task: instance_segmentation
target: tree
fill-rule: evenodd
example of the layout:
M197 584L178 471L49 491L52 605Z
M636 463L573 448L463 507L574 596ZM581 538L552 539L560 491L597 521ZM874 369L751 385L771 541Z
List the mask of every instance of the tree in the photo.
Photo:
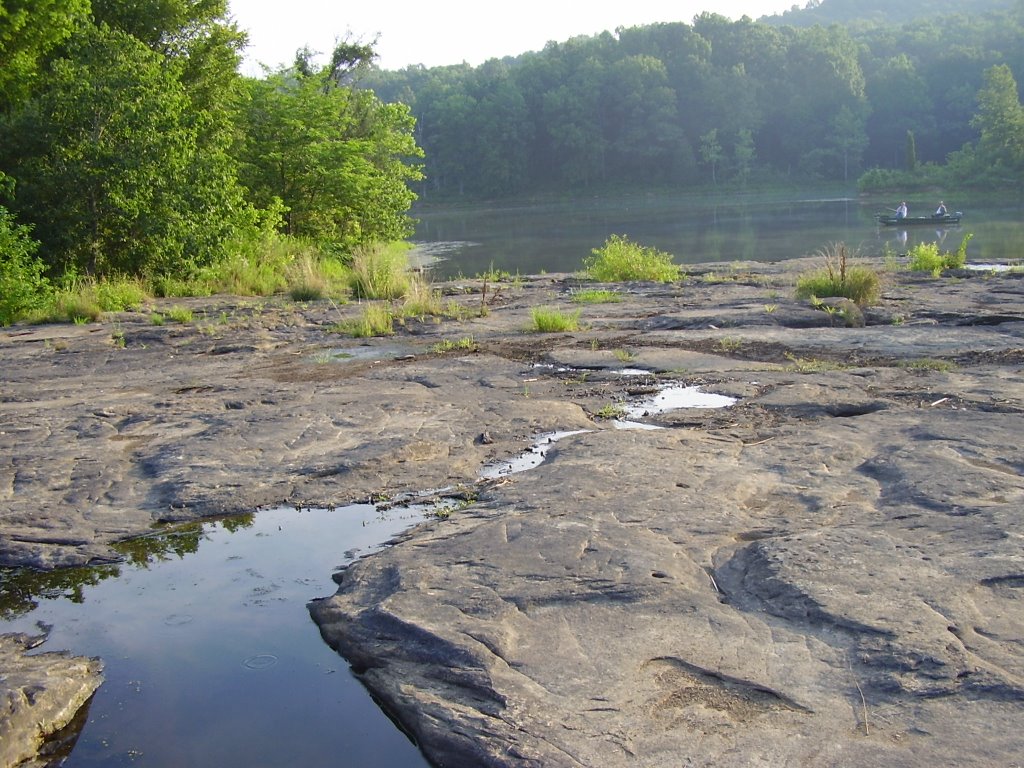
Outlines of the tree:
M201 149L202 115L193 110L184 88L163 57L129 34L103 26L84 26L42 79L37 97L0 126L0 167L18 179L17 197L12 205L22 220L34 224L43 257L50 265L65 265L91 273L182 273L219 259L226 239L253 221L234 180L234 166L213 148Z
M23 100L30 92L44 56L71 36L76 26L85 21L90 7L89 0L1 0L0 5L0 113Z
M859 166L864 151L868 143L868 138L864 127L865 119L845 104L833 120L831 133L832 141L838 155L842 158L843 174L844 181L848 181L850 165Z
M915 137L913 131L909 130L906 133L905 166L907 171L913 172L917 170L917 157Z
M262 79L249 81L249 98L243 122L244 138L238 149L242 164L241 178L257 207L271 207L277 199L286 206L285 233L331 244L346 252L363 243L401 239L412 232L407 212L415 196L406 183L423 178L419 167L409 162L423 154L413 140L414 121L406 105L381 103L373 93L340 85L333 65L304 73L295 68L281 69Z
M718 162L722 159L722 147L718 139L718 133L717 129L712 129L700 137L700 155L705 164L709 165L711 169L713 184L717 186L717 179L716 170Z
M1019 99L1017 84L1009 67L1005 65L996 65L985 71L985 85L977 95L978 111L970 124L981 132L977 150L982 162L1011 170L1024 170L1024 110Z
M733 156L736 169L736 174L741 183L745 185L750 175L756 156L755 146L751 132L747 129L743 129L738 133L736 141L734 145Z
M16 224L12 215L4 208L0 206L0 325L7 325L15 321L25 312L39 306L50 291L50 285L44 274L45 266L35 255L39 244L31 239L29 227Z

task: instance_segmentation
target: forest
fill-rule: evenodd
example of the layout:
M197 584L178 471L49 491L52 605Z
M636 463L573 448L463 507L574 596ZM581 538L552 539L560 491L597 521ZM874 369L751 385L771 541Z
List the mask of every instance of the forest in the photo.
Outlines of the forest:
M365 81L383 100L408 103L417 121L416 138L426 155L422 195L485 197L637 186L685 187L809 180L855 181L868 169L916 172L923 181L953 154L958 179L980 185L1020 182L1024 142L1018 83L1024 70L1024 3L920 1L901 4L897 23L878 1L828 0L777 16L733 22L708 12L690 22L656 24L550 43L542 50L471 66L376 71ZM876 173L866 181L875 184L889 177Z
M627 189L738 189L825 181L871 189L948 183L1020 190L1024 171L1024 116L1018 83L1024 70L1024 3L1019 0L910 1L894 19L877 0L826 0L757 21L703 13L690 22L662 23L551 42L541 50L470 65L385 71L376 66L373 45L344 39L330 52L297 51L294 61L249 78L238 71L247 36L231 18L226 0L4 0L0 4L0 325L26 317L92 281L131 278L156 296L222 290L279 290L299 272L328 281L362 252L406 238L412 231L411 207L416 200L465 200L546 194L569 196ZM78 320L81 309L60 310Z

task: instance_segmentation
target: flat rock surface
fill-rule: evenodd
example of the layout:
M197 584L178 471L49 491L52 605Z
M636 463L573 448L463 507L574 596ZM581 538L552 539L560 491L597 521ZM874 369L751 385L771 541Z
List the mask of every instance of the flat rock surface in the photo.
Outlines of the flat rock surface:
M356 341L332 330L359 306L217 299L192 300L193 323L154 326L147 311L123 313L91 326L16 327L0 330L0 564L47 568L103 562L117 556L109 545L163 523L237 512L283 502L320 506L427 489L473 500L343 571L337 595L310 605L321 631L437 766L845 766L1020 765L1024 746L1024 561L1022 550L1024 276L962 272L937 278L885 270L882 303L865 311L863 328L793 298L795 276L816 263L698 265L682 285L619 284L619 304L573 304L583 281L568 275L545 275L490 285L483 300L479 280L447 284L445 299L465 307L462 319L408 319L392 337ZM737 398L733 406L651 412L638 419L654 429L623 429L612 416L670 384ZM512 458L550 431L564 433L535 468L481 480L482 467ZM582 330L558 334L528 333L531 307L582 309Z

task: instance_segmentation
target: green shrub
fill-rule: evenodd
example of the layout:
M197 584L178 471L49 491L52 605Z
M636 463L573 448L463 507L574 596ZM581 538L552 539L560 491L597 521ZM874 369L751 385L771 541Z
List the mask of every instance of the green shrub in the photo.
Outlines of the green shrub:
M825 260L824 268L802 275L797 279L796 294L798 298L827 297L846 297L861 306L867 306L878 302L881 292L881 281L877 272L869 267L850 264L851 256L844 243L836 243L818 252Z
M579 326L580 310L567 314L555 308L543 307L536 307L531 310L532 329L538 332L564 332L578 330Z
M138 309L149 296L147 289L138 278L116 277L96 282L92 289L95 295L96 302L104 312L111 312Z
M934 242L928 243L921 242L914 245L908 252L909 260L908 267L911 271L920 272L928 272L937 277L944 268L944 259L938 248L938 244Z
M635 280L662 282L672 282L680 277L680 266L672 263L673 256L650 247L646 247L630 242L626 236L612 235L601 248L592 250L592 255L584 260L585 271L592 278L601 282L617 282Z
M966 263L966 252L969 241L973 238L973 233L969 233L964 236L956 252L940 252L938 243L919 243L912 248L908 254L910 258L908 268L913 271L929 272L936 277L944 270L962 268Z
M45 266L34 254L40 244L30 238L30 228L16 223L13 216L5 209L0 206L0 326L8 325L36 310L45 306L52 294L52 287L44 274Z

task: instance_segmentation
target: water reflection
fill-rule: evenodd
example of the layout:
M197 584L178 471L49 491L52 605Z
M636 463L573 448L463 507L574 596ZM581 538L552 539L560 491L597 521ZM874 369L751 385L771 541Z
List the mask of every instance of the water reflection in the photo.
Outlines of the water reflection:
M52 625L49 638L38 651L68 649L77 654L104 658L106 680L91 702L87 723L64 766L183 766L323 765L400 767L429 765L412 743L400 733L349 672L346 663L323 642L305 607L309 600L335 592L331 572L378 547L399 532L422 520L431 508L421 506L382 508L364 503L330 510L281 508L215 522L184 526L122 544L125 563L44 573L6 571L0 580L1 632L38 633L38 624Z

